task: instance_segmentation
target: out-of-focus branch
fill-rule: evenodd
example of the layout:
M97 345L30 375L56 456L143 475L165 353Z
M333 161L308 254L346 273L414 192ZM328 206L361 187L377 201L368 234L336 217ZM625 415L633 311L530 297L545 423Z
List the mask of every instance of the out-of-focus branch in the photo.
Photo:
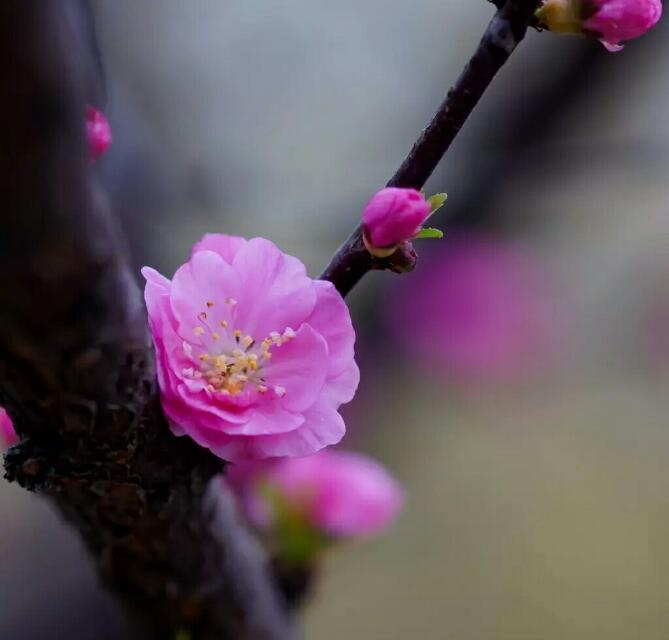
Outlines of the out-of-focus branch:
M533 16L539 0L507 0L491 20L477 49L430 123L423 132L398 170L388 183L388 186L422 188L452 143L497 73L507 61L512 53L525 36L529 25L533 23ZM345 296L368 271L381 269L400 270L406 262L398 252L385 259L374 258L366 249L362 239L362 225L359 225L340 248L320 277L333 283L340 293ZM400 251L412 251L405 245Z
M3 195L0 238L0 403L8 409L22 442L6 454L6 478L49 495L84 538L106 581L124 600L142 629L140 637L170 639L179 628L189 629L193 638L285 640L295 636L263 556L238 523L211 481L222 469L220 461L188 439L172 437L159 406L153 360L140 293L127 267L124 242L87 159L84 137L84 107L90 85L90 38L78 31L88 25L82 0L6 0L0 6L0 190Z

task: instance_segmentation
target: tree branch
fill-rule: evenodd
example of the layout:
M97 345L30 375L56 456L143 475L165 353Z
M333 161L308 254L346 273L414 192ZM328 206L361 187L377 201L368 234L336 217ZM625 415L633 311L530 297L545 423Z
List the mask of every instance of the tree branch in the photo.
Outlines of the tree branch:
M389 181L387 186L421 189L429 178L496 75L525 36L529 25L534 23L533 15L539 0L507 0L492 19L476 51L440 106L431 122L421 135L400 167ZM331 281L344 297L368 271L388 269L392 271L401 271L411 264L402 253L411 252L411 247L406 245L389 258L381 259L373 257L365 248L362 238L362 225L358 225L351 235L339 249L319 278ZM499 7L503 0L494 2Z
M46 493L80 532L96 560L106 583L120 595L143 628L142 637L169 640L178 628L190 629L193 638L287 640L295 635L264 558L219 498L218 486L209 487L223 463L185 437L177 440L170 432L159 406L153 359L141 295L129 271L123 237L109 211L86 152L84 136L84 107L90 87L91 40L79 31L88 24L82 0L61 0L58 4L36 0L5 0L0 6L0 94L0 190L4 196L0 240L0 404L7 408L23 441L6 454L6 477L28 488Z

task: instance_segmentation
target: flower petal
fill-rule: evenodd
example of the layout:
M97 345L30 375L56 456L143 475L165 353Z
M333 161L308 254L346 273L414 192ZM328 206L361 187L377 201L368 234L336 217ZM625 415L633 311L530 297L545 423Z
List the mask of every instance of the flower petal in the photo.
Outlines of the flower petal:
M255 460L278 457L298 457L310 455L330 445L338 443L345 433L345 425L340 415L325 403L319 402L305 414L305 423L299 428L284 434L257 436L230 436L226 434L213 434L207 430L206 437L201 434L198 442L223 459L235 461ZM206 438L208 444L203 444Z
M141 273L145 279L146 283L144 295L150 323L155 316L163 315L163 304L167 299L168 303L171 289L171 282L157 271L150 267L142 267Z
M306 322L323 336L328 346L328 377L333 376L342 372L354 358L355 331L352 324L348 307L340 294L330 282L319 280L314 282L316 292L316 303L313 311Z
M266 405L249 412L249 416L244 423L225 430L228 435L251 436L264 436L269 435L282 434L296 430L304 424L306 418L300 413L292 412L277 406L268 406Z
M183 402L187 404L192 411L197 412L189 422L194 423L195 428L202 426L212 429L227 432L234 431L237 426L245 424L250 418L252 413L247 407L241 407L231 404L216 401L211 399L205 390L192 392L184 382L178 385L177 394Z
M311 517L317 526L331 535L346 536L365 536L379 533L399 515L405 499L404 492L395 479L377 462L360 454L326 451L321 454L320 467L320 491L312 509Z
M282 388L282 396L275 399L279 405L291 411L303 411L315 402L325 383L328 358L328 351L325 339L308 324L303 324L292 339L280 346L276 346L271 350L272 358L263 371L265 378L270 389Z
M312 311L316 301L316 295L313 284L306 274L306 270L302 262L291 256L284 254L270 241L260 238L254 238L247 242L235 256L233 266L239 275L240 287L238 296L237 321L240 329L258 339L263 339L272 331L282 332L287 327L297 328Z
M305 422L299 429L281 435L258 437L254 445L255 458L282 457L298 457L310 455L322 449L327 446L336 444L341 441L346 431L345 424L339 413L325 402L319 401L304 413Z
M247 240L241 237L222 234L205 234L201 240L193 246L191 255L197 252L206 250L215 252L223 258L228 264L232 264L234 258L240 249L246 244Z
M232 323L235 306L226 304L226 300L239 298L240 280L234 269L218 254L208 250L204 250L195 253L188 262L177 270L172 281L171 298L172 309L179 324L178 333L185 339L193 341L195 327L202 326L201 315L205 310L208 316L207 327L219 327L221 322ZM208 329L203 336L205 340L211 337L211 330ZM212 301L214 306L209 308Z
M329 402L336 408L343 404L350 402L353 398L357 390L360 379L360 371L355 361L351 361L347 367L341 373L334 377L327 379L323 388L322 397Z

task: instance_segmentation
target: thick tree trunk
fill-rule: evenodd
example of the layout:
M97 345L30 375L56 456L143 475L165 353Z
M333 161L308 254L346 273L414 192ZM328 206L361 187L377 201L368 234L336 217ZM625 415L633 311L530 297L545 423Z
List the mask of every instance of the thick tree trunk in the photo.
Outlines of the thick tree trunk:
M193 638L286 639L294 634L261 552L234 518L233 511L211 479L222 470L222 463L187 439L172 436L161 413L157 397L153 359L141 295L127 265L124 242L87 159L84 135L85 103L97 88L86 4L75 0L5 0L0 6L0 192L2 196L0 246L0 403L7 408L23 441L6 454L7 478L48 495L81 533L107 582L123 599L143 627L143 637L169 638L180 628L191 630Z

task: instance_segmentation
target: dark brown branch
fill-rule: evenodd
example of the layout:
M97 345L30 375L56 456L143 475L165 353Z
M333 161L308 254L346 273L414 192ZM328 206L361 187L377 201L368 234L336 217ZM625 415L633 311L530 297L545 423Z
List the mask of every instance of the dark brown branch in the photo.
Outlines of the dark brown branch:
M491 21L476 51L452 88L429 125L423 132L398 170L388 183L388 186L415 188L422 188L452 143L497 73L507 61L517 46L524 38L539 0L507 0ZM406 270L412 266L401 253L413 250L407 245L387 259L373 258L365 248L362 239L362 225L359 225L340 248L320 277L333 283L340 293L345 296L368 271L377 269Z
M109 586L120 594L142 628L141 637L170 639L178 628L190 629L193 638L286 640L295 637L263 557L217 497L216 477L223 464L188 439L172 437L158 405L153 360L140 293L128 270L123 239L110 214L85 151L84 106L90 86L90 40L76 30L87 24L81 0L6 0L0 4L0 189L3 199L0 246L0 403L8 410L23 441L6 454L6 477L47 495L81 533Z

